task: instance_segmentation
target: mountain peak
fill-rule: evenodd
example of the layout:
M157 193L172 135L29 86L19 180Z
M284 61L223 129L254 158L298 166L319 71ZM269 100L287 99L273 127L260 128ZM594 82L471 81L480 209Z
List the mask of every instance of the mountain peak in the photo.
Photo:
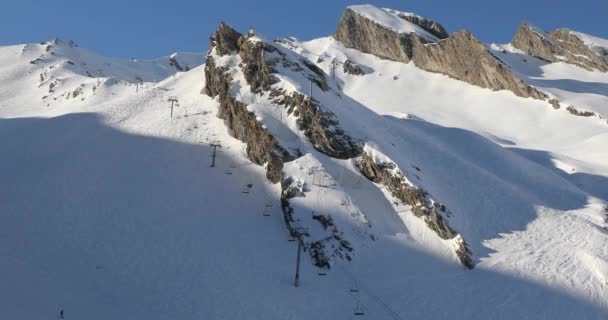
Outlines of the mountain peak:
M404 33L408 34L413 33L417 34L429 42L436 42L441 39L446 38L448 35L444 28L438 23L415 14L407 12L402 12L392 9L384 8L380 8L367 4L365 5L355 5L347 7L347 9L386 28L401 34Z
M566 28L561 28L548 32L528 22L523 22L520 26L511 42L513 46L529 55L536 57L549 62L562 62L572 64L588 70L598 70L604 72L608 71L608 63L603 56L608 50L599 49L599 46L592 46L589 36L575 32Z

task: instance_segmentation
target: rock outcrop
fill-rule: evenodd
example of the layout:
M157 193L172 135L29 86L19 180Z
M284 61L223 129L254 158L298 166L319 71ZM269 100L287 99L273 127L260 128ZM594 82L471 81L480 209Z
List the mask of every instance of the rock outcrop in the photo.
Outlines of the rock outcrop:
M220 106L218 116L224 120L232 135L247 144L246 154L253 162L259 165L266 165L267 177L273 183L281 182L283 163L294 158L288 151L279 144L272 134L257 121L255 114L247 110L247 105L230 95L229 89L232 81L230 76L222 66L218 66L212 56L208 56L205 71L206 84L204 89L206 94L212 97L218 97ZM238 42L242 36L230 27L222 23L219 29L210 39L210 50L214 50L220 56L230 54L238 49Z
M547 98L545 94L527 85L490 54L483 43L476 39L469 31L463 30L454 33L448 38L432 45L426 45L419 41L413 41L414 47L413 63L418 67L427 71L445 74L453 78L467 82L474 85L495 90L509 90L521 97L530 97L541 100Z
M275 75L281 67L301 74L323 91L329 90L324 72L315 65L302 57L290 56L272 43L250 38L254 35L242 35L223 22L210 39L210 47L205 70L206 85L203 92L212 97L217 97L220 105L218 117L224 120L232 135L247 144L247 156L257 165L265 165L267 178L273 183L280 182L282 188L281 203L286 225L291 235L302 239L305 251L308 251L316 266L320 268L329 268L331 256L350 260L352 248L329 216L319 216L314 219L320 222L326 235L319 238L313 238L295 227L294 210L290 204L290 199L299 196L304 196L303 186L290 177L283 174L284 163L302 155L298 152L291 154L287 149L280 145L273 135L258 121L255 114L247 109L247 104L237 99L230 91L236 66L221 65L222 57L229 55L239 56L241 62L237 65L252 93L267 96L273 104L285 108L287 113L296 117L296 123L317 150L329 156L342 159L354 158L362 153L362 143L350 137L339 127L339 123L334 114L325 110L317 100L297 92L271 87L279 80Z
M608 71L608 62L601 56L591 48L584 43L578 36L568 29L558 29L548 33L543 31L538 28L527 23L522 23L511 42L514 47L521 50L527 54L551 62L563 62L575 65L588 70Z
M399 12L394 10L387 10L393 13L400 17L400 18L415 24L421 27L428 32L440 39L444 39L449 37L449 34L445 28L439 23L430 19L426 18L410 13Z
M545 94L527 85L498 60L494 58L484 45L469 32L465 30L456 32L448 37L443 27L439 28L439 24L418 18L414 15L403 15L399 17L417 24L442 40L435 43L429 43L428 38L422 37L415 33L399 33L386 27L351 10L347 9L343 15L335 32L334 37L348 47L386 59L406 63L412 61L415 65L423 70L445 74L453 78L467 82L474 85L495 90L509 90L521 97L530 97L544 100L548 98Z
M445 206L430 201L428 193L407 183L406 179L400 171L395 172L396 167L394 163L377 163L368 153L363 153L357 164L361 173L371 181L386 186L393 196L405 204L410 206L414 215L424 220L428 227L436 233L441 238L446 240L451 239L455 240L457 246L455 250L456 254L463 265L470 269L474 268L474 264L471 257L471 253L465 241L456 231L451 228L446 220L439 211L447 212Z
M270 95L273 99L274 103L286 107L288 114L292 114L297 117L296 123L317 150L331 157L342 159L348 159L353 158L361 154L362 150L362 143L352 138L339 128L339 123L334 114L323 110L317 101L296 92L287 95L283 90L277 89L273 89Z
M410 62L411 52L406 49L411 48L409 44L410 35L402 35L373 21L362 16L350 9L346 9L341 18L334 36L339 41L343 43L346 47L353 48L365 53L373 54L381 58L401 62Z
M348 74L360 76L365 74L361 66L347 59L343 64L343 72Z

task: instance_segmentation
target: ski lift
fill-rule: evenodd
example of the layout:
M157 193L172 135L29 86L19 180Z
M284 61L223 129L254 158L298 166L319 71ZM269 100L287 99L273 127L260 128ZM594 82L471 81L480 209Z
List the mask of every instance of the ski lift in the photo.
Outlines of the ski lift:
M228 168L223 172L227 175L232 175L232 171Z
M265 205L263 213L263 216L270 216L271 214L271 209L273 206L272 202L270 201L268 201Z
M324 269L319 269L318 274L320 276L325 276L327 275L326 271L322 270Z
M354 308L353 314L356 316L361 316L365 315L365 313L362 306L361 305L359 301L358 300L355 306L355 310Z
M244 185L242 189L242 193L246 194L250 193L251 189L253 186L253 184L252 183L248 183Z
M359 292L359 288L356 281L354 281L352 286L349 291L352 293L357 293Z

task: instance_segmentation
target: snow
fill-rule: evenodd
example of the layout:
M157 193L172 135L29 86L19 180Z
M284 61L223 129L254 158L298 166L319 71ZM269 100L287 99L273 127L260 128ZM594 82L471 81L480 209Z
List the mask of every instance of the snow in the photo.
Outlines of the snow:
M529 85L537 88L560 101L563 109L571 105L580 110L592 111L601 116L605 120L608 116L608 72L586 70L568 63L550 63L524 54L510 45L499 45L495 44L489 47L496 56Z
M251 163L245 156L246 146L231 137L222 120L217 118L218 102L200 93L205 83L201 54L176 54L177 60L193 69L179 73L166 59L132 62L101 57L84 49L59 44L53 56L40 44L0 47L0 174L7 183L0 184L0 319L50 318L64 308L66 316L82 319L352 319L355 305L360 304L370 319L426 318L485 319L489 318L600 319L608 314L606 281L608 254L603 210L608 202L608 126L603 119L576 117L539 100L519 98L509 92L483 89L440 75L345 48L330 37L306 42L287 40L280 49L292 61L325 59L316 64L330 75L331 61L351 60L371 71L362 77L346 74L338 67L326 93L314 86L313 95L326 110L334 113L344 131L365 143L365 150L377 160L394 163L410 184L428 191L432 200L445 204L452 213L446 220L469 243L478 266L469 272L457 263L453 245L460 239L442 240L384 188L362 177L354 160L333 159L318 152L296 125L296 118L272 103L267 95L252 94L239 67L238 55L211 56L233 76L231 91L283 145L305 155L284 165L284 173L305 186L303 196L292 199L298 224L309 229L311 241L328 235L311 213L331 215L341 235L353 245L352 262L335 257L326 276L320 276L306 253L302 256L300 288L292 287L297 245L289 240L280 206L280 185L267 182L263 168ZM582 72L562 64L544 65L528 56L528 69L515 62L523 57L514 51L505 59L526 81L564 79L596 83L587 87L576 83L552 92L568 99L582 99L602 112L602 94L587 92L608 82L601 73ZM298 72L279 65L276 87L308 95L310 72ZM211 145L219 141L215 168L210 168ZM169 115L169 96L180 99L172 119ZM78 97L65 96L85 84ZM102 68L100 79L85 74ZM134 82L136 75L144 79L138 88ZM60 78L52 93L48 84Z
M432 42L436 42L440 40L419 26L399 17L400 12L394 10L383 8L378 8L372 5L366 4L368 5L355 5L347 7L347 8L360 15L398 33L415 33ZM403 14L408 15L408 13L404 13Z
M606 61L608 61L608 40L598 37L580 32L571 31L571 33L578 37L580 39L588 46L594 51L598 52L598 55L603 56Z

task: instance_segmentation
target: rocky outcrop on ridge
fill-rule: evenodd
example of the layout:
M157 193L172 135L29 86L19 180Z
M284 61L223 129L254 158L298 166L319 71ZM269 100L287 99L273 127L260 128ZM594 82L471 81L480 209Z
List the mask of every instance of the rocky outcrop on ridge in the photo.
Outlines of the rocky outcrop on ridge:
M369 53L385 59L407 63L411 61L418 67L424 70L445 74L453 78L460 80L485 88L496 90L509 90L521 97L530 97L544 100L548 98L545 94L527 85L499 61L492 56L483 44L467 31L459 31L440 41L433 43L415 33L398 33L347 8L341 19L333 36L347 47L356 49L365 53ZM439 35L444 37L447 33Z
M338 40L343 43L346 47L353 48L365 53L373 54L381 58L401 62L409 62L412 55L410 41L410 35L399 34L392 30L362 16L348 8L344 13L341 18L334 36Z
M212 97L218 97L220 106L218 116L224 120L232 135L247 144L246 152L249 158L258 165L266 165L267 177L271 182L276 183L281 180L283 163L294 158L288 151L279 144L272 134L257 121L255 114L247 110L247 105L230 95L229 89L232 79L226 72L225 68L216 64L213 57L208 56L205 68L205 93ZM219 56L229 54L238 48L237 43L241 38L240 34L228 26L222 23L219 29L210 39L210 50L215 49Z
M548 33L543 31L538 28L527 23L522 23L511 42L514 47L521 50L526 54L551 62L563 62L575 65L588 70L608 71L608 62L589 47L575 34L567 29L558 29Z
M413 61L416 66L427 71L445 74L453 78L467 82L474 85L495 90L509 90L521 97L530 97L541 100L547 98L545 94L527 85L496 59L488 52L485 46L468 31L462 30L454 33L448 38L435 44L427 45L419 41L414 40L414 50Z
M410 13L399 12L394 10L388 10L388 11L395 14L400 18L415 24L421 27L428 32L440 39L444 39L449 37L449 34L445 28L439 23L430 19L423 17Z
M395 164L390 162L382 163L377 163L368 153L363 153L357 163L361 173L373 182L386 186L393 196L404 204L411 206L411 209L415 216L422 219L427 225L433 231L441 238L445 240L452 239L456 240L457 246L455 251L461 263L466 267L470 269L474 268L474 264L472 259L470 250L464 240L456 231L451 228L446 220L440 212L447 212L445 206L433 202L429 200L429 194L423 190L415 187L408 183L400 170L395 173Z
M256 94L267 95L273 103L286 109L288 114L295 116L297 125L317 150L329 156L342 159L357 157L362 151L361 142L350 137L339 127L339 123L334 114L325 110L316 99L297 92L288 92L284 89L271 87L278 81L275 75L278 68L285 68L303 75L321 90L325 91L329 89L324 73L314 64L303 58L299 59L289 56L271 43L251 39L252 34L243 35L222 22L218 30L210 37L210 48L205 69L206 84L204 90L207 95L218 98L220 104L218 116L224 120L232 135L247 144L247 156L255 163L266 167L267 178L273 183L281 182L281 203L286 226L292 236L301 238L315 265L320 268L329 268L331 257L350 260L353 249L330 217L320 216L316 218L322 225L326 236L314 240L307 234L296 229L294 221L294 210L288 201L295 196L303 196L303 186L299 185L290 177L283 174L284 163L296 159L300 154L292 154L278 142L272 134L256 119L256 115L247 109L247 104L231 95L230 90L233 80L226 66L221 65L216 59L228 55L238 55L241 60L239 67L252 92Z

